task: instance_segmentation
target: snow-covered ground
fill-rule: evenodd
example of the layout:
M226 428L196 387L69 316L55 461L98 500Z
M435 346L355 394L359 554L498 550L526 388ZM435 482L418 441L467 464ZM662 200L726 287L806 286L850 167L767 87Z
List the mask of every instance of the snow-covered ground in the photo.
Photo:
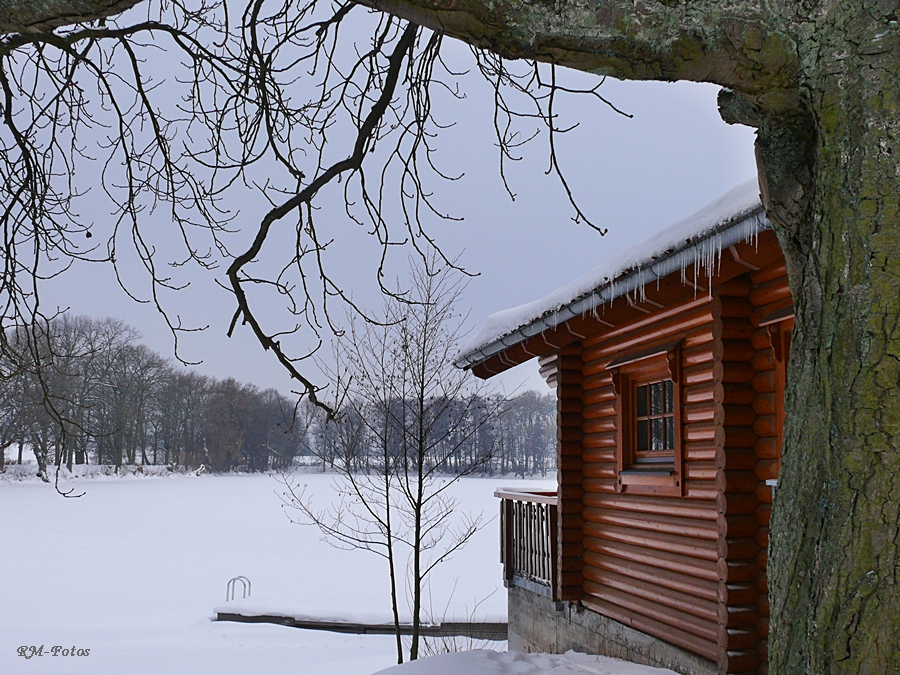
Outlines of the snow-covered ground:
M390 618L384 561L369 552L337 550L322 541L317 529L291 524L280 508L283 486L272 476L222 476L114 477L98 475L61 484L85 495L67 500L39 481L0 481L0 674L131 675L189 674L194 675L368 675L387 668L389 675L675 675L670 672L587 655L528 655L478 651L434 657L390 670L395 658L393 637L345 635L271 625L213 622L214 607L223 607L228 579L242 574L252 581L253 602L266 609L277 607L290 614L382 622ZM547 486L549 482L469 477L453 488L463 510L485 513L487 524L464 549L436 571L431 586L431 608L436 618L455 615L483 620L506 620L506 593L501 582L494 489L499 486ZM306 474L297 477L321 504L334 496L330 475ZM22 648L43 648L43 655L26 658L17 652Z
M317 529L291 524L282 511L279 494L283 488L272 476L99 477L70 482L85 496L64 500L49 486L33 481L0 483L0 673L146 675L181 673L220 675L239 674L369 675L396 662L392 637L354 636L260 624L218 623L211 621L214 607L223 604L227 580L241 574L251 579L254 596L284 599L313 612L327 607L340 614L385 614L388 600L384 562L369 552L338 550L321 541ZM497 525L495 518L457 555L437 571L431 587L434 613L468 614L479 600L478 618L504 617L507 603L499 564ZM499 486L522 484L514 479L467 478L455 490L465 509L493 518L499 509L492 491ZM322 502L332 496L330 475L306 474L300 478ZM44 645L44 656L27 659L17 654L17 648ZM72 648L91 651L87 656L61 654ZM59 646L57 657L48 652Z

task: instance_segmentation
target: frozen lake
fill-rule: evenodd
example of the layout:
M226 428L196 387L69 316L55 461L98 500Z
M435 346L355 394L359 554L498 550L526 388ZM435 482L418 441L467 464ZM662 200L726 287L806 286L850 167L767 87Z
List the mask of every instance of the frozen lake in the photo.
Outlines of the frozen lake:
M368 675L395 663L393 637L353 636L268 625L213 623L213 608L224 603L227 580L241 574L252 580L254 596L285 599L307 608L329 608L338 613L389 613L386 563L370 552L338 550L322 541L318 529L291 524L283 511L279 495L285 488L272 476L271 475L82 479L71 484L86 494L78 499L63 499L49 486L35 482L0 482L2 525L0 608L0 673L159 675L163 673ZM467 478L453 488L463 510L484 513L487 524L461 552L434 572L430 605L436 613L470 614L479 601L476 618L505 616L506 600L499 561L496 486L548 483L502 478ZM320 505L334 496L330 474L297 475ZM26 659L16 654L18 646L44 646L45 656ZM45 655L53 646L91 651L88 656Z

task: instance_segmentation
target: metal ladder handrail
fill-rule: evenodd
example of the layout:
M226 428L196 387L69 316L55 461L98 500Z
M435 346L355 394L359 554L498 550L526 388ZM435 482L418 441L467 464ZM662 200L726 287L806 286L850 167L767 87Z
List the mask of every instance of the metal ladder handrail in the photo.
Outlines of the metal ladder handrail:
M239 582L242 584L242 599L245 599L251 596L251 584L248 578L242 575L240 575L229 580L226 587L226 602L233 600L235 595L236 583Z

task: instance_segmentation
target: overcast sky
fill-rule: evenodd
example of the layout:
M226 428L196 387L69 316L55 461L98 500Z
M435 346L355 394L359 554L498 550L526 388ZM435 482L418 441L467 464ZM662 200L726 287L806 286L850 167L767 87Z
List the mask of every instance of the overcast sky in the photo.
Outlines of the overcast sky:
M540 137L524 150L524 158L509 170L509 180L517 199L510 200L499 178L497 149L493 143L491 92L474 74L461 79L466 99L436 110L444 122L456 122L437 140L437 158L447 170L466 172L461 181L434 184L437 201L462 222L432 224L430 231L450 258L459 255L460 262L473 276L464 299L473 330L490 313L539 298L664 227L688 215L737 184L755 176L752 129L725 125L716 111L717 86L682 83L644 83L605 81L600 93L634 117L629 119L586 97L561 96L556 105L561 127L576 122L579 126L560 140L557 154L581 209L598 225L609 230L605 236L571 220L572 210L556 177L544 175L548 164L546 138ZM221 378L228 377L287 392L292 384L271 355L263 352L245 329L229 340L225 335L235 305L231 296L215 284L224 279L224 267L215 272L190 271L190 286L169 302L186 324L210 328L184 337L181 352L189 360L203 361L196 370ZM118 288L109 266L82 264L44 286L43 305L66 307L74 314L117 317L138 328L148 346L166 356L173 356L172 338L153 308L133 302ZM328 263L356 301L373 308L380 304L371 267L372 250L335 215L332 235L339 241ZM504 386L545 389L533 361L502 376ZM338 191L321 195L319 220L342 211ZM236 223L250 223L262 213L262 206L248 205ZM598 80L577 74L574 80L584 85ZM317 382L325 383L312 364L307 367ZM146 297L146 286L136 277L135 288ZM169 236L157 221L160 237ZM463 49L455 57L465 59Z

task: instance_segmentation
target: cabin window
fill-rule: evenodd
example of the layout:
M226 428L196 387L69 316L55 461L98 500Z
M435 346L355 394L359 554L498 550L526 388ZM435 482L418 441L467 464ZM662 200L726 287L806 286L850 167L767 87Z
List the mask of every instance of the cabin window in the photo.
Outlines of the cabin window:
M617 490L624 492L655 494L682 494L681 454L680 348L676 342L637 352L621 356L608 367L614 375L617 397Z

